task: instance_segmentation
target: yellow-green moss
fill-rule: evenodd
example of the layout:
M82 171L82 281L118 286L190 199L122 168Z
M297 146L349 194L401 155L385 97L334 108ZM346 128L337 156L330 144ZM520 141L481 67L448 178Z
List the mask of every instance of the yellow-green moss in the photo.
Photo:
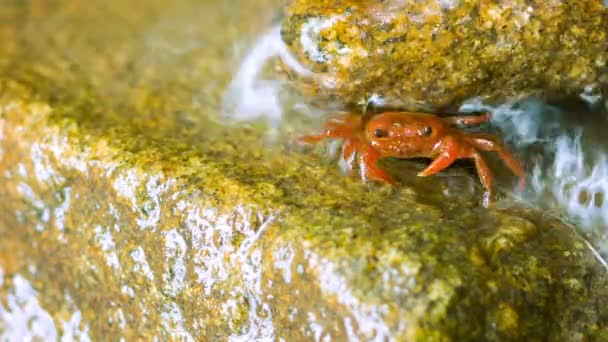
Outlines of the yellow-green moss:
M238 59L230 60L234 45L251 26L262 30L271 20L275 3L244 1L237 6L220 1L137 2L137 12L125 1L63 1L48 8L40 2L0 7L0 13L29 17L20 24L0 22L7 50L0 60L0 213L0 259L4 280L21 273L32 281L40 293L39 299L56 320L64 315L66 294L80 309L94 339L123 337L127 340L178 337L182 328L197 340L213 340L246 333L272 334L287 341L309 339L320 329L335 340L347 339L349 325L362 340L387 334L397 339L424 340L568 340L571 336L606 337L607 271L569 226L505 197L492 209L483 209L475 175L460 167L426 180L414 176L423 165L410 161L382 161L401 182L397 188L361 184L342 175L324 153L308 153L292 145L292 137L282 132L273 144L265 143L263 127L226 127L218 120L219 100ZM169 317L176 307L184 321L176 322ZM269 13L267 19L251 13ZM143 251L148 268L140 261ZM125 320L121 326L119 308Z
M384 99L380 105L407 110L426 110L441 111L458 105L465 99L478 96L487 100L502 100L531 95L555 95L578 94L585 86L604 84L606 80L608 13L602 0L560 1L493 1L483 0L446 2L434 1L356 1L294 0L287 9L282 32L283 38L301 62L318 74L312 79L294 80L294 84L314 96L334 98L345 105L360 105L375 95Z

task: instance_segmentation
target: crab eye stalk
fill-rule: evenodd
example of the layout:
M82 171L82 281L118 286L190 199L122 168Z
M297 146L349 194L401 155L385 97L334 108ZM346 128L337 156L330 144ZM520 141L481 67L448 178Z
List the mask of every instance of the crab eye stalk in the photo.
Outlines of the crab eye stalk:
M419 130L419 134L422 136L430 136L432 133L432 128L428 126L425 126Z
M378 128L377 128L373 131L373 135L378 138L388 137L388 132L385 130Z

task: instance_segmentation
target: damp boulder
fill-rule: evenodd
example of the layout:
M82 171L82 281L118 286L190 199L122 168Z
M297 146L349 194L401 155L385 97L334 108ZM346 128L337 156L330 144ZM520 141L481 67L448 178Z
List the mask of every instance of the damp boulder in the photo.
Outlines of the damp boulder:
M608 11L603 0L559 1L488 1L484 0L462 1L377 1L326 1L294 0L286 10L282 28L282 38L300 62L316 74L313 78L293 77L294 85L310 96L335 100L346 105L361 105L371 101L377 105L413 110L441 111L458 105L466 99L476 96L488 101L502 101L534 95L549 98L556 96L579 94L585 87L606 84L607 78Z

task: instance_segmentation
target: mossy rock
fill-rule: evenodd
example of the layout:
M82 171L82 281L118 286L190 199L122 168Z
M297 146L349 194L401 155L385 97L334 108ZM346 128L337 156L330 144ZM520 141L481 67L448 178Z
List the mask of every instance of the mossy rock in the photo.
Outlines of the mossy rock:
M254 126L225 127L218 116L222 96L238 58L231 59L234 44L253 26L262 30L271 23L277 3L245 0L238 7L223 1L152 1L134 3L115 0L86 2L67 0L58 2L12 2L0 8L0 18L22 18L0 22L0 162L0 268L0 302L8 316L18 308L7 304L12 286L26 277L39 294L37 298L58 327L78 309L81 325L93 339L158 339L245 340L260 338L290 341L319 339L346 340L355 336L363 339L424 341L467 340L600 340L608 337L608 273L589 246L569 225L506 194L489 210L480 206L481 191L474 173L462 166L428 179L414 177L423 165L409 161L385 161L400 183L396 188L366 185L341 175L325 154L307 153L293 146L292 137L284 131L272 145L265 142L265 129ZM3 321L0 330L7 333L10 322Z
M294 78L294 86L309 94L322 98L332 98L346 105L361 105L373 100L376 105L412 110L444 111L458 105L465 99L477 96L489 101L501 101L535 95L549 98L580 93L585 86L606 85L608 11L603 0L559 1L506 1L484 0L462 1L356 1L294 0L286 10L281 35L300 62L316 73L315 78Z

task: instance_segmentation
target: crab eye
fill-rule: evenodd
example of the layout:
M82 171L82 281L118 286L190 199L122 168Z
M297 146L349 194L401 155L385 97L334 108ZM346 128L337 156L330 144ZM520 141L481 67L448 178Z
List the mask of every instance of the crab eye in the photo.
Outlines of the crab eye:
M430 136L432 133L432 128L428 126L425 126L419 130L419 134L423 136Z
M388 132L387 131L382 129L376 128L373 133L375 137L380 138L386 137L388 136Z

